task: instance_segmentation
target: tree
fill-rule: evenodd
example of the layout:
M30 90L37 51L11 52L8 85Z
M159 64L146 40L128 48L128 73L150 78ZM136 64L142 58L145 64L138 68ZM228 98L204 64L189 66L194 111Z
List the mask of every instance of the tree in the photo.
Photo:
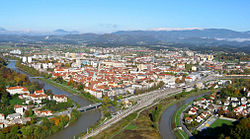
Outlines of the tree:
M249 126L250 122L250 117L248 117L248 118L240 120L239 124L236 125L236 127L231 129L231 131L230 136L234 138L249 138L250 136L250 130Z
M32 126L28 125L27 126L23 126L21 129L21 131L24 137L28 138L33 134L33 130Z
M27 117L31 117L33 114L33 110L31 109L27 110L26 110L24 114L26 118Z
M4 139L5 137L5 136L0 130L0 139Z
M240 92L239 89L235 89L234 94L238 96Z

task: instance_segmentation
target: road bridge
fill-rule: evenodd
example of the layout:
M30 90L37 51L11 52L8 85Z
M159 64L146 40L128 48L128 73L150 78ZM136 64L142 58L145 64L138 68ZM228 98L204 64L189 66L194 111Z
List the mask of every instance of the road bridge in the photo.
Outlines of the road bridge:
M99 108L102 104L103 103L98 103L94 104L91 104L87 106L81 107L76 110L78 110L82 112L85 112L90 110Z

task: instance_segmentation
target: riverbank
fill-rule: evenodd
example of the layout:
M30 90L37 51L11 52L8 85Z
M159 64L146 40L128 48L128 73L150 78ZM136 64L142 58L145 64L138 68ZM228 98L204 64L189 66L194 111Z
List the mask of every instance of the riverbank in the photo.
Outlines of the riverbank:
M22 71L26 73L31 76L40 76L45 78L40 78L38 79L42 80L47 83L52 85L53 86L68 92L74 94L75 94L86 99L87 99L92 102L96 103L101 102L101 101L93 96L86 92L82 92L73 88L72 87L67 85L68 84L62 84L58 83L55 81L49 78L48 79L49 75L46 73L42 74L40 73L35 69L26 65L21 64L21 60L19 58L15 57L5 57L8 58L12 59L17 60L16 65L17 68Z
M176 95L170 95L166 98L162 100L158 103L158 102L146 108L137 115L138 111L125 118L113 125L109 128L105 130L93 138L102 138L106 139L119 138L143 138L158 139L162 137L160 137L159 126L159 122L161 118L162 113L171 106L181 101L182 101L191 96L200 95L198 94L206 93L203 91L200 91L196 92L192 92L188 94L184 93L185 95L186 96L179 99L176 99ZM205 90L206 92L212 90Z
M101 114L100 110L94 110L89 112L81 113L81 114L78 118L74 120L72 119L71 123L67 126L61 130L50 136L49 136L45 138L52 139L65 139L72 138L76 135L78 135L80 134L88 128L96 124L96 122L100 119L101 115ZM91 104L91 102L83 97L78 96L58 88L42 80L33 78L30 78L30 81L39 82L40 84L44 84L44 89L47 90L52 90L53 94L64 95L66 95L79 104L79 106L86 106ZM24 74L29 77L33 77L15 66L16 65L16 61L10 61L8 67L9 68L16 71L16 72Z
M180 138L184 138L188 139L189 137L189 136L186 132L189 132L187 131L185 132L183 129L179 129L183 127L182 126L180 122L182 122L180 121L184 119L181 119L181 114L185 108L189 106L189 105L193 103L193 101L198 99L201 98L202 98L202 96L200 97L195 99L188 103L187 103L181 107L177 110L175 112L172 118L172 128L176 137ZM214 91L212 90L202 90L200 94L203 94ZM217 91L219 90L215 90L215 92Z
M81 116L75 112L75 110L71 113L67 110L71 109L74 105L69 97L66 102L62 103L57 103L53 101L48 100L42 102L40 106L36 104L32 104L32 107L27 111L25 113L22 117L16 117L16 120L20 120L22 123L17 124L12 124L13 120L15 122L12 118L10 121L11 124L8 124L8 126L0 131L1 136L0 138L17 138L15 137L24 138L46 138L64 129L67 125L72 123ZM1 77L2 81L3 81L1 85L4 86L4 90L6 89L5 86L8 86L9 83L12 86L19 86L23 88L27 88L32 94L36 90L46 89L43 91L47 95L51 95L47 88L45 89L49 85L42 85L42 82L32 82L35 80L31 78L29 81L30 75L22 71L15 67L17 61L10 61L6 67L5 64L1 64L1 73L3 73ZM23 101L28 100L24 98L16 99L19 97L16 95L12 96L5 95L8 96L8 100L4 102L5 106L1 108L1 110L7 112L3 114L5 115L13 114L14 111L7 111L12 109L17 104L21 105L22 107L31 106L29 103L29 105L23 104ZM41 117L38 115L34 114L34 110L45 110L52 111L53 115L48 117ZM32 120L27 122L22 122L22 118L27 117ZM7 92L3 92L3 94L10 94ZM9 107L11 109L4 109ZM62 110L63 109L66 111L62 112ZM38 132L43 131L45 132Z
M188 105L192 104L193 101L190 102L184 105L175 112L172 118L172 126L174 133L177 138L183 138L187 139L189 138L187 134L181 129L178 128L181 128L180 117L182 112Z
M81 91L74 89L73 88L66 85L65 85L58 83L55 81L51 79L42 78L39 80L42 80L47 83L52 85L53 86L63 90L69 92L73 94L75 94L86 99L87 99L92 102L97 103L102 102L96 98L95 97L91 95L86 93L87 92L82 93Z

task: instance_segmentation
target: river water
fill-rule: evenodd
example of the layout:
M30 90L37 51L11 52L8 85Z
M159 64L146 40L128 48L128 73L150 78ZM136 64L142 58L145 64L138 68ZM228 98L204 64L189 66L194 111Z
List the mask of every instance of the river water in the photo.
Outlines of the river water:
M209 94L207 93L203 94L197 95L196 96L192 96L171 106L162 113L160 122L159 124L160 134L163 139L174 139L176 138L172 129L172 124L171 126L172 122L172 119L174 112L178 110L180 107L206 94Z
M94 110L90 111L83 113L82 114L77 121L63 130L47 138L48 139L68 139L72 138L77 135L78 135L84 131L86 131L88 127L92 126L93 125L101 118L101 114L100 110ZM74 101L76 102L81 106L86 106L92 103L86 99L83 98L65 91L57 88L41 80L37 79L29 79L32 81L37 81L42 84L44 84L44 89L47 90L49 89L52 90L53 94L63 94L69 97ZM16 71L17 72L27 75L28 77L32 77L28 75L28 74L21 71L17 68L16 67L16 61L12 61L10 60L8 65L6 66L9 68Z

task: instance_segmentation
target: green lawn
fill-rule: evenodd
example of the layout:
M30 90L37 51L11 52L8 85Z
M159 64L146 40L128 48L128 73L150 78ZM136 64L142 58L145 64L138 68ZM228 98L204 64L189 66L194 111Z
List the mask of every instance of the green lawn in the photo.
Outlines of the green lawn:
M128 125L125 129L126 130L132 130L136 128L138 126L132 124Z
M176 126L182 126L180 124L180 120L179 120L181 113L188 105L192 104L192 102L190 102L184 105L175 112L172 120L174 124L175 122Z
M222 126L224 124L229 125L233 125L232 121L222 119L218 119L209 127L213 128Z
M10 104L15 105L20 105L25 101L18 98L19 97L14 97L14 98L10 100Z
M182 130L177 130L175 133L175 134L177 138L178 139L188 139L189 138L187 134Z

